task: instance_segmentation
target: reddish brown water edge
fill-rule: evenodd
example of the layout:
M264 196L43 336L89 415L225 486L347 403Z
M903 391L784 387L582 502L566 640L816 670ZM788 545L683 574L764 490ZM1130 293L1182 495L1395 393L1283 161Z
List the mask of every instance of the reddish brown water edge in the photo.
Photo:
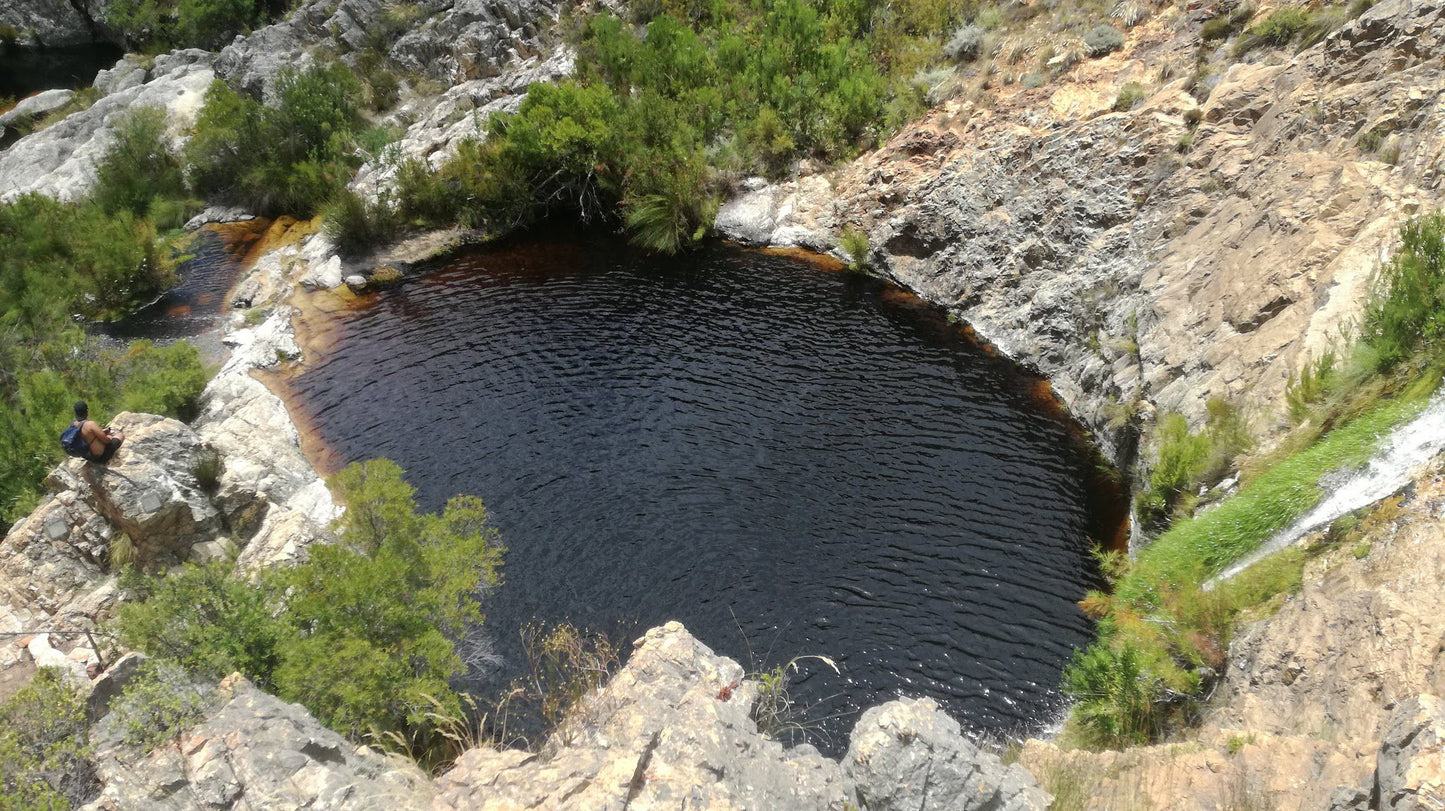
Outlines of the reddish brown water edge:
M300 322L312 355L280 381L318 444L310 448L327 468L378 455L401 463L428 510L460 492L482 496L505 537L505 584L486 606L496 667L473 674L480 690L506 682L521 667L518 631L527 621L568 621L625 637L667 619L680 619L708 644L756 669L819 653L839 662L841 676L809 663L794 688L830 744L858 709L900 694L934 696L965 722L982 729L1038 728L1057 712L1061 668L1094 631L1076 604L1099 580L1090 550L1120 537L1127 505L1078 427L1066 418L1046 384L976 342L935 308L893 286L786 257L714 246L672 260L639 255L608 234L566 232L520 238L456 255L402 288L362 297L328 294L305 297Z

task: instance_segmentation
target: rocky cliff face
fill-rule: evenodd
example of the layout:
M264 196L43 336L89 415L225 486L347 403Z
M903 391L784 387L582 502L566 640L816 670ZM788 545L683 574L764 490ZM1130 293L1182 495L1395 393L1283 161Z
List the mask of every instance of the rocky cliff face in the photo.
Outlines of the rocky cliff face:
M1152 83L1166 66L1188 65L1197 47L1198 19L1158 15L1131 34L1129 48L1109 57L1084 63L1053 87L1000 91L991 108L969 101L947 102L878 151L836 173L750 191L720 212L719 228L745 241L834 249L843 226L867 232L875 268L960 315L1007 354L1044 372L1071 410L1096 431L1117 461L1129 454L1131 414L1154 409L1177 410L1198 421L1211 395L1243 404L1266 432L1280 416L1286 380L1358 313L1369 275L1389 247L1401 219L1435 203L1439 198L1445 10L1440 3L1388 0L1300 55L1230 66L1201 106L1187 91L1186 79L1165 82L1140 108L1112 113L1114 98L1126 81ZM1370 132L1391 143L1375 153L1361 149Z

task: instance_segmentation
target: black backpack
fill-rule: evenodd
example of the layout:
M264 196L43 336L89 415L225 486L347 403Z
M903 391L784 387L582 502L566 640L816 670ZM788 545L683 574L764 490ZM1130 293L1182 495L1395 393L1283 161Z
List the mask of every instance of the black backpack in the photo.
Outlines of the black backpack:
M87 458L90 454L90 446L83 436L82 427L83 422L76 422L71 425L60 434L60 440L61 446L68 456L79 458Z

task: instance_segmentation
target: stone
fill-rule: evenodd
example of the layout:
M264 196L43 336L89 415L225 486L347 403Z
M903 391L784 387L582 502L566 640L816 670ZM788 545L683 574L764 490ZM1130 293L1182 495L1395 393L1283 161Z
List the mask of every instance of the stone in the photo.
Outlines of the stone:
M1381 740L1375 773L1374 794L1375 807L1381 811L1423 811L1441 808L1445 803L1445 707L1440 698L1429 694L1422 694L1401 702L1394 712Z
M14 126L42 116L67 104L75 94L73 90L58 88L40 92L20 100L11 109L0 115L0 126Z
M345 277L344 281L347 286L354 290L361 290L365 288L367 284L367 280L365 276L360 274L353 274Z
M146 81L150 73L145 57L134 54L127 54L110 69L104 69L98 72L92 84L102 96L139 86Z
M53 0L6 0L0 7L0 25L7 25L21 32L20 44L35 47L60 47L84 45L107 40L121 44L114 31L105 26L101 18L104 3L98 0L76 0L72 2L57 2Z
M228 206L208 206L184 224L183 229L187 231L199 230L204 225L215 223L226 223L255 220L255 215L240 207Z
M145 83L116 90L102 97L87 109L76 112L43 129L25 136L0 153L0 202L8 202L25 193L35 192L66 202L76 201L88 195L96 181L96 164L111 146L114 128L125 110L141 107L158 107L166 111L169 136L177 143L193 124L206 92L215 75L204 60L176 66L168 72L162 70L163 59L157 58L151 79Z
M932 699L898 699L865 711L854 727L842 767L853 782L859 807L879 811L925 808L955 811L1018 809L1045 811L1053 799L1037 786L1032 775L1019 765L1004 766L995 755L981 751L963 735L959 723L945 714Z
M315 720L304 709L264 693L237 674L220 683L217 700L205 717L174 741L147 753L124 743L102 723L95 739L94 767L103 784L102 793L85 808L95 811L122 811L126 809L279 808L330 810L418 811L429 807L434 790L423 772L403 757L382 755L351 744Z
M93 722L104 716L109 710L111 702L123 692L148 657L141 653L131 652L125 654L115 661L93 682L87 700L87 717Z

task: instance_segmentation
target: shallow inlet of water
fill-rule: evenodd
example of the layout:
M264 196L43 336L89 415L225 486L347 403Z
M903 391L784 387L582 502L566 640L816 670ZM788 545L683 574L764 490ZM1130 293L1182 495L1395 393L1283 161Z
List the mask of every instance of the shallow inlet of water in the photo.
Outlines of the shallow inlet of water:
M678 619L707 644L755 669L811 653L832 657L842 675L808 662L794 691L836 746L860 709L902 694L934 696L964 722L980 729L1038 728L1058 709L1060 670L1094 631L1075 603L1097 582L1091 539L1114 540L1125 505L1103 486L1091 451L1039 382L970 340L941 313L891 285L778 256L714 246L677 259L646 258L607 235L573 233L525 238L461 254L402 288L366 297L327 317L328 348L284 384L336 464L382 455L400 463L428 510L460 492L482 496L506 542L505 584L487 604L487 624L501 664L479 686L500 685L520 672L519 628L529 620L569 621L628 638L668 619Z
M153 300L117 321L92 323L89 327L94 334L122 345L140 338L163 344L186 339L196 345L207 363L218 363L227 352L221 344L221 324L227 313L227 295L239 276L249 251L261 236L268 221L254 220L246 222L207 226L193 234L186 247L187 257L177 268L177 283Z

